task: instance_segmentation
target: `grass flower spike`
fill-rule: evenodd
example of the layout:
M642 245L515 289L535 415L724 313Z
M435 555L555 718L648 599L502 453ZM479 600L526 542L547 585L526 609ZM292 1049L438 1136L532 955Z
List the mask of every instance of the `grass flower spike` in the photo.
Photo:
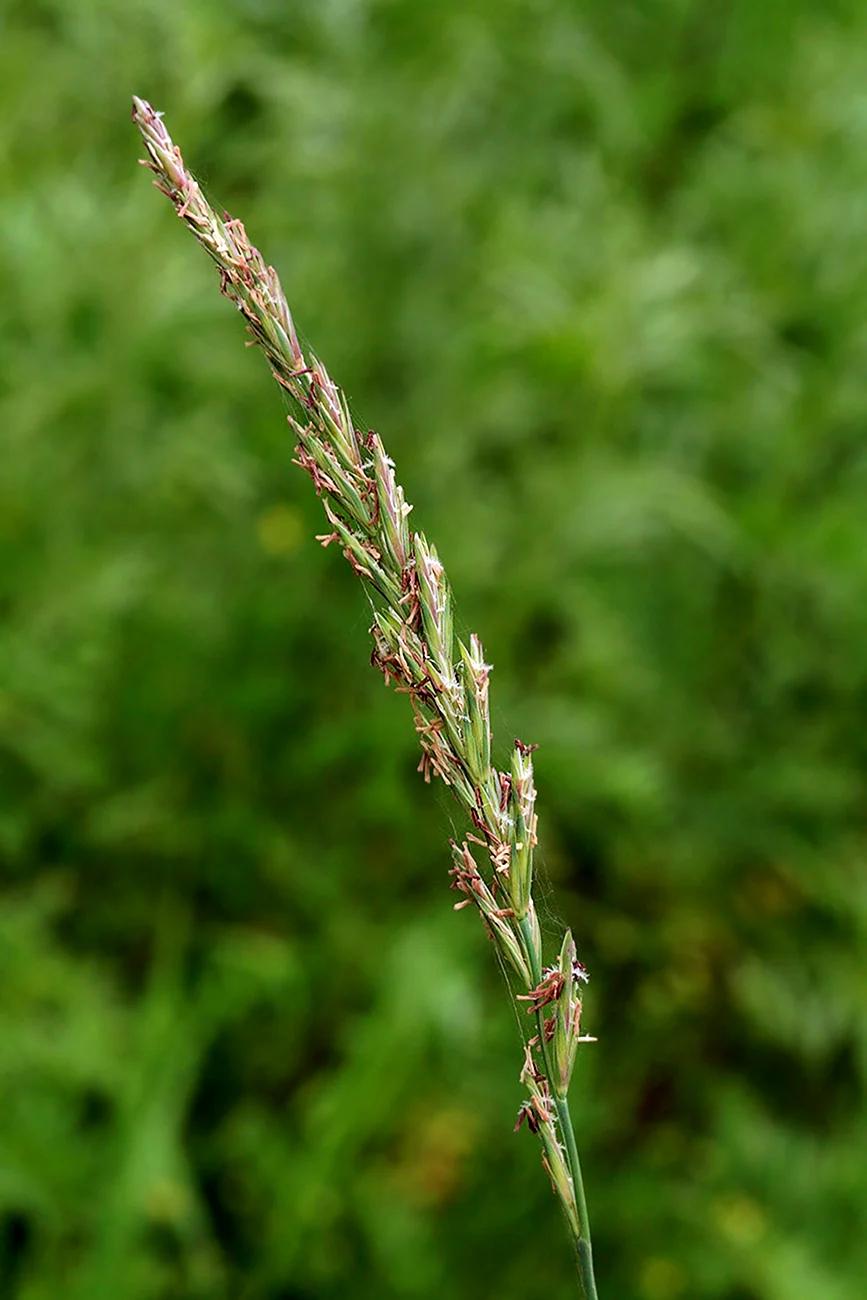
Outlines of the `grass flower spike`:
M578 1045L588 1039L580 1033L581 986L587 977L567 931L556 965L543 967L541 935L533 901L533 852L538 837L531 747L516 740L508 773L492 767L489 704L489 666L475 634L466 645L453 632L451 588L435 548L407 523L411 511L378 434L355 429L346 399L317 358L302 351L278 277L249 241L242 223L211 208L157 113L147 102L134 98L133 117L147 149L146 166L219 270L222 292L236 304L278 383L292 397L296 413L288 418L297 440L296 463L308 472L325 509L329 529L318 538L323 545L337 544L365 587L374 609L372 661L399 692L409 695L422 753L419 768L428 782L434 775L450 786L473 826L461 844L453 843L452 887L464 896L455 908L475 905L505 967L521 987L513 996L534 1020L535 1033L527 1040L521 1078L528 1092L517 1120L540 1138L543 1160L576 1245L580 1282L587 1300L596 1298L587 1210L567 1094Z

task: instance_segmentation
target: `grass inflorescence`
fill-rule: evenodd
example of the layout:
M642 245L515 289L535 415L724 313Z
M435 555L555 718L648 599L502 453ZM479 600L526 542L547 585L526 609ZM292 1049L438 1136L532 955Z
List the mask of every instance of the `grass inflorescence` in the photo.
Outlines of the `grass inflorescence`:
M378 434L356 429L345 397L315 356L303 352L277 275L249 240L242 222L212 209L170 137L159 114L143 99L134 98L133 119L142 135L156 183L218 267L222 291L241 311L276 380L295 403L289 422L296 438L296 463L308 472L325 509L329 529L317 539L325 546L337 544L367 590L374 612L372 661L396 690L409 696L422 753L420 770L428 782L434 775L449 786L473 826L461 843L452 842L452 888L464 896L455 907L475 905L502 961L522 990L512 995L535 1019L536 1034L527 1040L521 1078L528 1092L515 1127L525 1124L541 1141L542 1159L576 1245L580 1280L587 1300L596 1296L587 1210L567 1095L578 1046L589 1038L581 1033L581 988L587 977L567 930L556 963L544 967L540 929L533 900L533 855L538 836L531 746L516 739L508 772L492 765L489 701L490 671L479 637L471 635L466 642L454 635L452 590L434 547L408 523L411 510Z

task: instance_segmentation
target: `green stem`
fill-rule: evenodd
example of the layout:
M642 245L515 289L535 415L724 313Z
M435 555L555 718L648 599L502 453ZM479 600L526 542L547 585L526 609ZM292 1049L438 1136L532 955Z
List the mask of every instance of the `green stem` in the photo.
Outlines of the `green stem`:
M572 1178L581 1232L576 1241L580 1276L586 1300L597 1300L597 1294L593 1266L592 1248L586 1199L580 1162L568 1101L566 1096L555 1100L558 1119L565 1142Z
M559 1127L564 1140L579 1224L579 1234L573 1234L578 1261L579 1275L585 1300L598 1300L594 1273L589 1218L579 1156L567 1096L554 1096ZM519 923L534 987L538 987L542 978L541 966L536 950L529 918L525 917ZM544 1029L544 1019L540 1009L536 1013L537 1032L548 1080L553 1092L555 1077Z

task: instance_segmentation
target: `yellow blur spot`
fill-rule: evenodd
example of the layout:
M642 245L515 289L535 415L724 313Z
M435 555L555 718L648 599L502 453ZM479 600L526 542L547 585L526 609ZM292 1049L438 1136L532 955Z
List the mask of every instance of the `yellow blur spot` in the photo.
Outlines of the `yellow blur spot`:
M715 1204L714 1209L716 1221L722 1233L738 1246L752 1246L762 1239L767 1231L767 1222L761 1207L749 1197L737 1195L718 1200Z
M683 1269L673 1261L662 1257L652 1257L645 1261L641 1271L640 1280L641 1293L649 1300L675 1300L684 1293L686 1282L686 1276Z
M397 1183L418 1205L435 1206L447 1203L458 1191L463 1180L467 1161L477 1143L477 1123L471 1111L455 1107L418 1115L406 1148L393 1171Z
M154 1221L169 1224L181 1223L190 1215L191 1203L188 1190L183 1184L168 1178L163 1178L152 1183L145 1194L145 1211L149 1218Z
M260 515L256 522L257 535L262 548L267 554L275 556L285 556L297 549L303 539L304 532L300 513L293 507L282 503L269 508Z

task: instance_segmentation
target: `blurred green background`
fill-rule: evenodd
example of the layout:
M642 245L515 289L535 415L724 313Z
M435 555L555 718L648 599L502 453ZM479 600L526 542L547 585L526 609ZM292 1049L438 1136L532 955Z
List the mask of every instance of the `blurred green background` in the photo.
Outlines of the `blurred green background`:
M591 975L584 1020L600 1042L584 1052L573 1088L604 1300L863 1300L867 1270L867 816L867 7L856 0L2 0L0 51L0 1298L28 1300L563 1300L577 1293L569 1246L532 1137L514 1134L521 1046L489 947L473 914L451 912L446 838L461 826L445 792L422 784L408 708L369 668L368 610L348 566L315 544L321 509L293 457L279 393L218 289L213 269L141 170L128 105L134 91L161 107L192 168L280 270L301 330L393 453L410 501L450 570L463 626L479 631L494 664L494 715L503 755L515 734L538 744L543 912L549 942L569 922Z

